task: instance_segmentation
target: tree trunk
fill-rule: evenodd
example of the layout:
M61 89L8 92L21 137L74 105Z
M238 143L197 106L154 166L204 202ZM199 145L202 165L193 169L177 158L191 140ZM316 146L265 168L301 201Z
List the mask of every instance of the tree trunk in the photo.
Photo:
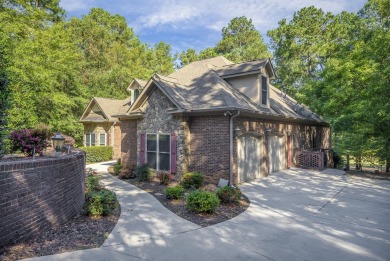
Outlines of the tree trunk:
M351 155L347 154L347 160L346 167L346 171L349 171L350 169L350 156Z
M386 160L386 173L390 173L390 160L388 160L390 159Z

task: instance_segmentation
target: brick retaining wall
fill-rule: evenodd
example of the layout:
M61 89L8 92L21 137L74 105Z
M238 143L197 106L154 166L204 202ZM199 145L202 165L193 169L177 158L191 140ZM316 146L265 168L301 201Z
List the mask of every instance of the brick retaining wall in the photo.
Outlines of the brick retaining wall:
M59 225L66 221L80 212L84 202L85 181L85 153L81 153L64 156L60 158L51 158L32 160L26 160L7 162L0 162L0 247L16 242L28 237L43 228Z

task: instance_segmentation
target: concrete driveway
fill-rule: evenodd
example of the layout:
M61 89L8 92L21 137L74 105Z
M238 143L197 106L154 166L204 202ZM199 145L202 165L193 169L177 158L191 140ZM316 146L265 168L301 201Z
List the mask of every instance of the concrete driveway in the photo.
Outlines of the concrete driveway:
M247 211L233 219L207 228L200 227L177 216L165 208L151 195L106 174L102 174L104 184L117 193L122 210L119 222L103 245L99 248L30 259L35 260L195 260L359 260L390 260L390 181L347 178L342 172L329 169L322 172L318 172L298 169L292 169L286 171L274 173L269 177L242 185L242 191L251 199L251 204ZM93 165L97 170L104 170L106 165Z

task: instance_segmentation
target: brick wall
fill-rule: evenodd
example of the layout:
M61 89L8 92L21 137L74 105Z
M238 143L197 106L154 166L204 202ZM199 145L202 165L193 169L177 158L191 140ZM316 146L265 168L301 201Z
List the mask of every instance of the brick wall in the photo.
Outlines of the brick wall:
M229 121L228 117L220 116L207 116L203 117L192 117L189 119L190 139L189 143L190 145L190 154L189 171L199 171L205 174L207 181L216 184L220 178L229 179L229 164L230 160L229 155Z
M122 164L129 166L136 165L137 163L137 120L127 120L121 122L121 154Z
M83 205L84 201L85 157L84 153L80 153L57 158L16 161L10 162L0 161L0 247L26 238L43 228L59 225L79 213Z

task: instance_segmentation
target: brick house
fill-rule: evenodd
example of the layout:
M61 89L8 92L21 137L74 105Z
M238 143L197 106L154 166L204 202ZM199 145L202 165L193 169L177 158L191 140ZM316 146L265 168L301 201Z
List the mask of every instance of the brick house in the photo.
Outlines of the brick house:
M217 57L191 63L168 76L154 75L147 83L137 99L136 98L126 113L112 115L120 121L121 131L121 153L122 163L130 165L147 163L157 170L168 170L179 175L188 171L199 171L204 173L209 182L217 183L220 178L234 180L234 184L265 176L274 171L300 165L300 157L303 151L323 151L328 152L331 148L331 131L328 123L304 106L274 87L268 82L276 77L270 59L263 59L235 64L223 57Z
M138 79L134 79L127 89L130 93L130 97L122 100L94 97L89 103L79 121L84 125L84 129L83 146L113 146L113 159L118 159L121 155L121 132L120 123L117 118L111 116L115 114L127 112L131 105L138 96L143 87L147 84L145 81Z

